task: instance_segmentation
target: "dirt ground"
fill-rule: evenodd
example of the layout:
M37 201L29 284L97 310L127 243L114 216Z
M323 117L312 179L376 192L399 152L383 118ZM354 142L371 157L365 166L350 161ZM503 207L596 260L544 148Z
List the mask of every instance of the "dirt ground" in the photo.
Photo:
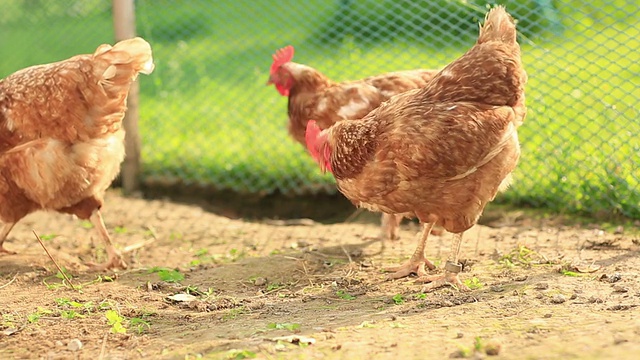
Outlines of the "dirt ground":
M382 243L376 238L379 230L375 223L320 224L309 221L245 221L226 218L193 206L166 201L125 198L114 191L108 194L103 216L118 248L125 251L130 270L101 273L89 272L83 262L104 260L104 250L90 224L60 214L36 213L16 225L5 246L19 254L0 258L0 359L241 359L245 358L276 359L413 359L437 359L450 357L520 359L633 359L640 351L640 264L638 240L629 227L607 232L598 225L568 225L557 218L530 217L519 211L502 211L485 216L485 225L475 227L466 234L462 252L466 267L460 277L475 290L465 294L448 287L424 294L412 278L387 281L381 267L400 263L410 256L416 243L417 224L404 224L400 241ZM447 256L451 234L430 237L428 255L440 266ZM67 269L76 290L63 283L55 267L33 235L32 229L38 232L54 258Z

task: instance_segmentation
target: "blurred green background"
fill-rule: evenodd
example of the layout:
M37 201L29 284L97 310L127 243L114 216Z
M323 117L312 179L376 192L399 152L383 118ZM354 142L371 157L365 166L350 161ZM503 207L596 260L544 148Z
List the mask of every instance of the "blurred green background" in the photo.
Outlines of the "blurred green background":
M462 54L473 44L488 4L504 3L517 20L525 67L530 77L527 89L528 116L519 133L524 152L511 189L499 196L499 202L548 208L552 210L592 215L620 215L640 219L640 139L640 64L640 5L635 1L568 1L534 0L492 2L473 0L429 1L387 0L281 1L253 0L136 0L137 32L152 44L157 71L141 78L140 128L145 184L202 184L221 190L262 194L277 192L292 194L336 191L331 175L322 175L302 147L287 136L287 99L265 85L273 51L290 43L297 49L294 60L316 68L336 81L349 80L389 71L416 68L440 68ZM109 0L1 0L0 5L0 46L3 51L0 72L2 77L29 65L60 60L79 53L90 53L101 43L113 43L113 24Z

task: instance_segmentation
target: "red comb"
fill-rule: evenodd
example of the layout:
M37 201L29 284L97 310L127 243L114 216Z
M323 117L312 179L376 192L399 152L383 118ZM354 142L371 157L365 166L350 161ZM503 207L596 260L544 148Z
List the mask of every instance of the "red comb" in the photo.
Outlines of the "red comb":
M272 55L273 61L270 71L272 75L279 67L288 62L291 61L294 55L294 47L290 45L285 47L278 50Z

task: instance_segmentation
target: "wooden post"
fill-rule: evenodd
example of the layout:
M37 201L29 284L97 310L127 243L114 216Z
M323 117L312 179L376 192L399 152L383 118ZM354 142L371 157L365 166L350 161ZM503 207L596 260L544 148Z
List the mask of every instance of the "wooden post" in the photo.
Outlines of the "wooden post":
M137 79L131 86L127 103L127 111L123 121L123 126L126 133L125 138L125 149L126 155L121 170L122 187L125 194L130 194L139 189L141 169L140 141L138 129L139 105L139 84ZM119 41L132 38L136 36L135 14L134 0L112 0L112 7L115 37L115 41Z

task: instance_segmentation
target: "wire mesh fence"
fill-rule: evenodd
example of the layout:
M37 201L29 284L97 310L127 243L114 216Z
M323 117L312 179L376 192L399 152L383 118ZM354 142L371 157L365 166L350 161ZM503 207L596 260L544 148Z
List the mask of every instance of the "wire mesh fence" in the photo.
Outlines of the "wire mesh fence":
M480 0L395 0L275 1L259 0L136 0L137 32L152 44L156 65L155 74L141 79L140 132L142 139L143 182L147 184L198 183L220 189L250 193L336 191L331 176L321 174L304 149L287 135L287 99L266 84L273 51L288 44L296 46L295 61L313 67L336 81L357 79L389 71L417 68L441 68L472 46L488 4ZM512 188L499 198L503 201L585 213L614 213L640 219L640 142L637 135L640 131L640 66L637 61L640 48L640 5L632 0L594 1L511 0L502 2L517 20L524 63L529 76L527 91L528 117L520 132L523 153ZM92 52L98 44L114 42L110 3L102 0L1 0L0 5L0 45L3 50L0 77L28 65L59 60L75 54Z

